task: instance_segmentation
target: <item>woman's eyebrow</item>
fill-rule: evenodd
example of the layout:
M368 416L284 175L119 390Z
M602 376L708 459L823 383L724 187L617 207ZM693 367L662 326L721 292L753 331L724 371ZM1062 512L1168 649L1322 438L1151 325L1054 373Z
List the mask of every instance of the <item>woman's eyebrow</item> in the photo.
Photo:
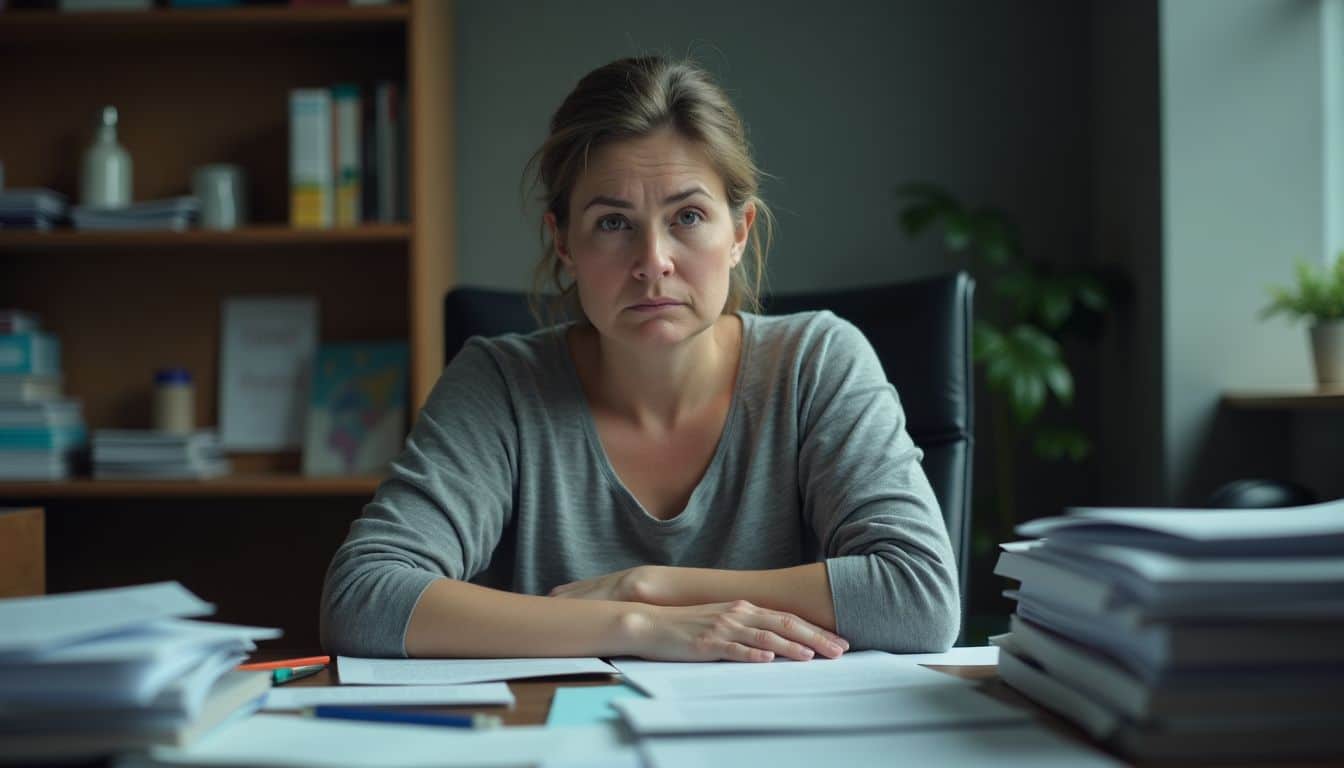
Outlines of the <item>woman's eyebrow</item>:
M631 203L623 199L600 195L594 197L584 206L583 211L596 205L602 205L622 209L630 209L634 207ZM697 185L672 195L664 199L663 204L668 205L682 201L700 193L712 200L713 196L702 186Z

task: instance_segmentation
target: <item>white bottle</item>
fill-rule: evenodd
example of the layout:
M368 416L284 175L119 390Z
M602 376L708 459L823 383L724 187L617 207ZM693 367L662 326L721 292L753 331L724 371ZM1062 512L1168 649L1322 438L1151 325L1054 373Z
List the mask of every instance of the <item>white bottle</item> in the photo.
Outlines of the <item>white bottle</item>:
M94 143L85 151L82 168L80 201L82 205L109 208L123 208L131 204L132 174L131 158L125 149L117 143L117 131L118 113L114 106L105 106L102 111L100 123Z

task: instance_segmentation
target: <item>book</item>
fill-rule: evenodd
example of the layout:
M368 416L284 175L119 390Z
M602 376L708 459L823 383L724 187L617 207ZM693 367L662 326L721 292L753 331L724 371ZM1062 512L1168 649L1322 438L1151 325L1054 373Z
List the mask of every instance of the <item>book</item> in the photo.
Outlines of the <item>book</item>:
M61 374L60 351L60 341L53 335L41 332L0 334L0 374L42 375L47 376Z
M32 402L59 399L62 393L62 381L59 375L0 374L0 401L17 402Z
M381 81L375 85L374 95L375 103L375 115L374 119L378 222L396 222L399 216L401 191L401 177L398 159L400 155L399 145L401 141L401 87L397 82Z
M402 342L324 344L319 350L314 366L303 453L303 472L308 475L345 475L382 472L400 450L403 442L407 408L408 346Z
M355 226L362 222L362 102L359 87L353 84L340 84L331 88L334 115L335 135L334 146L336 154L335 226Z
M316 351L318 327L318 302L313 297L234 297L223 301L220 365L220 437L225 450L254 451L297 449L303 445L303 423L308 401L308 381Z
M335 209L335 165L332 93L326 88L303 88L290 91L290 137L289 150L290 172L290 224L297 228L329 228L333 225Z
M78 400L63 399L32 402L12 402L0 400L0 430L11 428L47 428L56 427L67 428L83 425L82 410L82 403Z
M77 230L109 231L134 231L155 230L183 231L190 228L199 213L199 200L193 196L179 196L170 198L138 202L128 206L117 208L89 206L75 206L70 209L71 221Z

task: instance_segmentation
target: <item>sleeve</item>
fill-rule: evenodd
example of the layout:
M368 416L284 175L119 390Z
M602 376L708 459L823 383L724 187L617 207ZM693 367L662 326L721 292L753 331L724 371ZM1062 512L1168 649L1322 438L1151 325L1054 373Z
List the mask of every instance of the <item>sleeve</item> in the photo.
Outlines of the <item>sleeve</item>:
M517 460L517 428L504 376L497 363L480 342L469 342L441 375L390 472L338 548L326 574L321 607L322 646L336 654L372 657L405 657L405 633L414 607L429 584L442 577L466 581L485 568L512 513Z
M943 651L953 643L960 629L960 601L955 561L940 507L920 463L923 454L907 433L905 416L894 387L890 384L871 345L855 326L826 313L827 320L814 342L805 346L799 374L800 436L799 479L805 517L820 542L830 582L838 632L855 647L897 652Z

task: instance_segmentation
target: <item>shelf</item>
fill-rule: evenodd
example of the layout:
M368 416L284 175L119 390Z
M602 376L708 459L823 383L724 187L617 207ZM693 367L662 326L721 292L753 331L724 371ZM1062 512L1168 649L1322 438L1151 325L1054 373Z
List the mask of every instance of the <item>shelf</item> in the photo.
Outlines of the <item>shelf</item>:
M371 497L383 478L375 476L333 477L309 477L293 474L257 474L253 475L235 475L209 480L100 480L85 478L54 481L0 481L0 502L7 504L17 500L140 498L308 497Z
M225 34L283 32L314 32L352 30L364 31L381 28L404 29L410 14L407 4L369 7L296 8L287 5L209 9L154 9L146 11L64 13L46 10L13 10L0 12L0 42L21 43L90 39L114 33L133 40L168 34L177 39Z
M1241 392L1225 393L1222 398L1222 406L1229 408L1243 410L1275 410L1280 411L1303 410L1344 410L1344 387L1306 392Z
M126 248L170 248L193 247L224 248L248 248L258 246L313 246L404 245L410 242L410 226L404 223L391 224L372 224L346 228L320 229L296 229L282 225L258 226L228 231L203 230L173 231L133 231L123 232L58 230L0 232L0 253L106 250Z

